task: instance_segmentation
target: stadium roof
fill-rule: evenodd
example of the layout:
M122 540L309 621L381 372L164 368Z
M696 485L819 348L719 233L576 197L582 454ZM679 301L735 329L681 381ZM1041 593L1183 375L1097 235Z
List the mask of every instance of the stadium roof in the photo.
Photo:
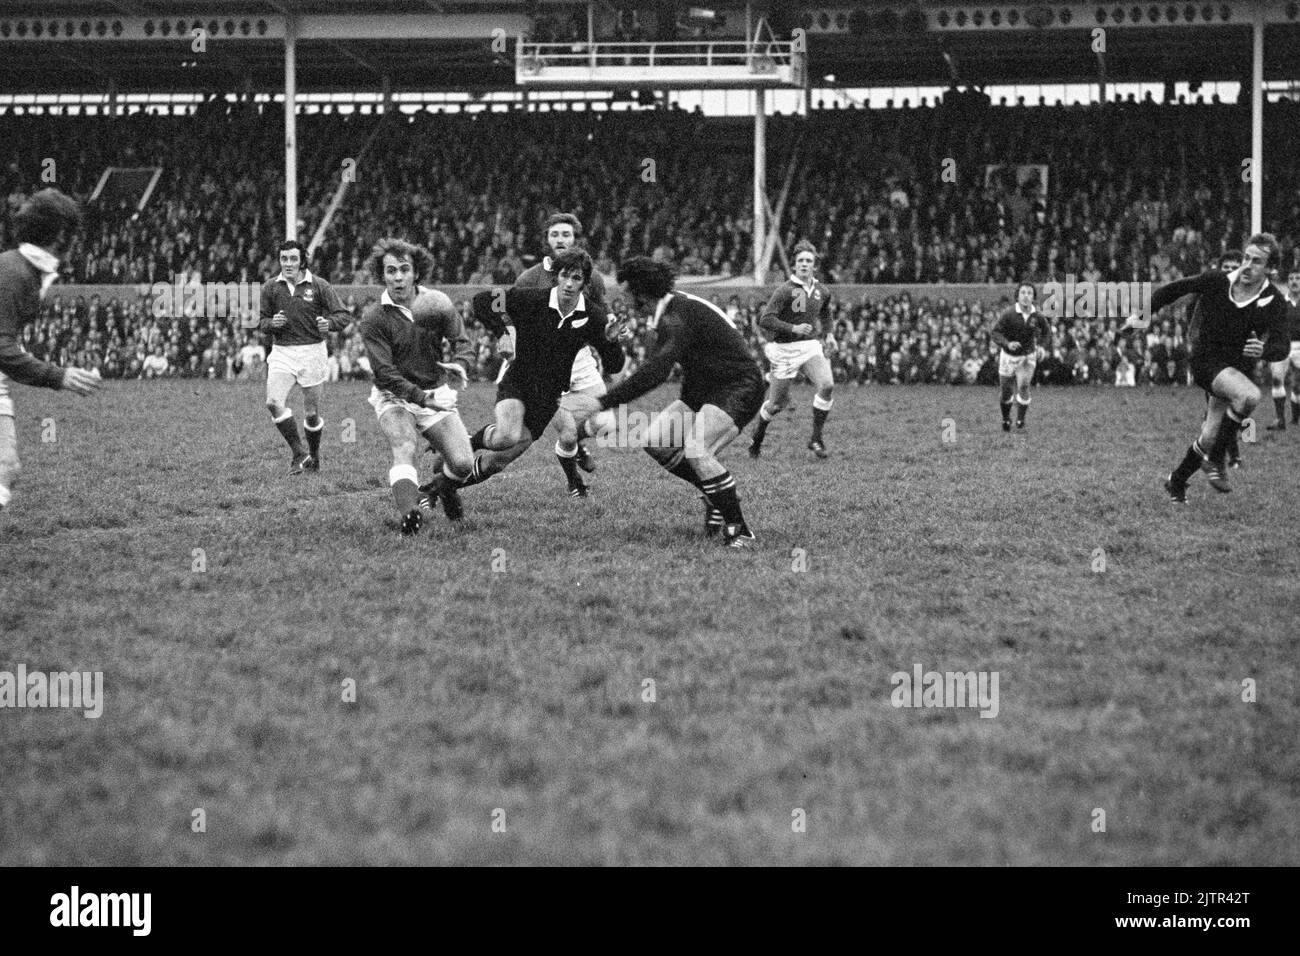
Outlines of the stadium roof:
M393 90L509 89L515 82L513 53L492 51L490 24L500 22L512 39L531 14L582 12L586 4L569 0L455 0L241 0L234 2L127 0L0 0L0 88L9 93L104 92L111 80L121 92L234 92L250 82L259 93L283 88L283 23L290 14L301 23L336 18L327 38L303 36L296 45L298 91L378 91L386 75ZM1192 2L961 2L942 0L896 0L863 4L755 4L756 9L771 8L780 29L805 25L812 77L834 74L838 85L903 86L982 83L1095 82L1100 64L1089 37L1098 24L1107 30L1105 69L1109 82L1243 80L1251 63L1250 3ZM1266 0L1270 16L1265 45L1265 79L1271 81L1300 79L1300 3ZM401 25L422 24L416 37L358 37L341 24L382 25L384 16ZM691 0L717 10L733 27L744 22L743 5L733 0ZM218 30L201 55L192 52L189 29L192 23L214 24ZM663 5L600 0L597 10ZM114 39L145 28L152 32L148 39Z

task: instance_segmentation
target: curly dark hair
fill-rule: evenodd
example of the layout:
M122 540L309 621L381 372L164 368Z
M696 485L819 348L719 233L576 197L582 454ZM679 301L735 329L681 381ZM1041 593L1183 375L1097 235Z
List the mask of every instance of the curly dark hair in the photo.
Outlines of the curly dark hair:
M632 294L660 298L672 292L676 277L676 271L671 264L657 261L643 256L626 260L620 267L617 274L617 281L621 284L626 283Z
M19 209L13 218L15 239L20 243L29 243L48 249L63 239L65 243L81 228L82 214L80 206L75 200L53 187L37 191Z
M594 266L590 256L584 249L573 247L565 250L552 258L551 262L553 271L557 279L562 272L575 269L580 269L583 275L584 285L589 283Z
M567 224L571 226L575 235L580 235L582 231L582 226L580 221L574 214L565 212L557 212L547 218L544 224L543 231L544 235L547 234L552 227L559 224Z
M394 237L387 237L378 241L373 248L369 269L382 282L384 273L383 259L387 255L392 255L399 259L407 259L411 261L417 282L422 281L431 273L434 262L431 253L422 246Z

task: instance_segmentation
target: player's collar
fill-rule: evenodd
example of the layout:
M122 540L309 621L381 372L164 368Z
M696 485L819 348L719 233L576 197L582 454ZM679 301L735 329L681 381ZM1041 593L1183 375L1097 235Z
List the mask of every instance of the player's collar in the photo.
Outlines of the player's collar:
M577 312L586 310L585 298L584 293L580 292L573 308L570 312L566 314L560 311L559 300L558 287L553 285L549 301L549 307L561 316L561 325L567 319Z
M305 269L297 285L313 282L314 278L309 269ZM291 283L282 271L276 278L276 281L283 282L289 287L291 291L297 287Z
M548 273L553 271L552 268L553 261L551 256L547 255L543 256L542 264L543 270Z
M1232 297L1232 290L1244 267L1239 267L1227 275L1229 286L1229 300L1236 308L1244 308L1258 301L1272 283L1266 276L1258 291L1245 301L1239 302ZM1260 301L1259 305L1264 305L1272 299L1271 295L1266 299Z
M649 324L649 329L656 329L663 314L673 297L673 293L670 292L659 300L654 313Z
M815 276L811 278L809 282L806 285L799 280L796 275L792 274L791 273L789 281L803 288L808 295L811 295L814 289L816 282Z
M59 259L47 250L32 243L21 243L18 247L19 254L42 274L41 293L42 298L52 284L57 280Z
M1014 304L1013 309L1024 317L1029 318L1037 310L1032 304L1027 312L1021 310L1019 302Z
M394 308L401 312L408 321L413 321L413 314L410 308L397 304L391 297L386 288L381 294L380 302L381 306L389 306ZM424 287L416 285L416 297L422 292L426 291Z

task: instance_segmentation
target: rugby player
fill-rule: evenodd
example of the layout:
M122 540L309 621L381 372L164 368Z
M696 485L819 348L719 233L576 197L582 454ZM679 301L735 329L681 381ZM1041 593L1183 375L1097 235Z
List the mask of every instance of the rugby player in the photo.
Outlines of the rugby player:
M1000 348L999 368L1000 400L1003 432L1010 432L1012 425L1012 406L1017 408L1015 427L1023 430L1030 399L1029 392L1037 363L1047 350L1051 339L1051 331L1046 317L1035 308L1036 289L1031 282L1021 282L1017 288L1016 301L1012 308L999 317L991 332L991 338Z
M22 204L12 219L17 248L0 254L0 512L11 503L13 487L20 473L13 399L9 391L9 382L68 391L84 397L100 386L99 371L57 366L28 354L20 343L22 328L38 319L41 298L58 277L59 257L69 249L83 219L77 202L53 187L39 191Z
M1199 435L1164 484L1171 501L1185 505L1187 483L1199 467L1205 469L1212 488L1223 493L1231 490L1221 465L1229 444L1260 400L1260 391L1251 378L1257 360L1276 361L1287 356L1289 349L1284 296L1268 279L1270 265L1278 253L1278 241L1269 233L1258 233L1249 239L1239 268L1228 274L1215 270L1166 284L1152 295L1151 315L1185 295L1200 294L1193 323L1189 328L1190 362L1194 382L1210 395L1210 408ZM1142 327L1143 317L1137 313L1125 323L1125 329Z
M267 361L266 404L275 426L291 449L290 476L309 471L319 471L321 438L324 422L319 413L321 387L328 376L328 350L325 337L332 331L343 331L351 318L338 295L327 281L313 275L305 266L305 250L299 242L291 239L279 244L280 274L267 282L261 290L261 330L271 335L272 343ZM301 388L304 407L305 446L292 410L287 405L288 397L295 384Z
M417 285L419 277L427 275L434 264L431 255L422 247L394 238L383 239L375 246L371 272L382 276L385 286L379 302L367 308L361 322L361 334L371 366L374 383L369 399L392 452L393 464L389 472L390 491L402 520L401 533L412 536L420 531L428 501L421 496L415 462L420 435L440 453L441 474L456 481L467 476L474 465L469 436L457 409L458 391L466 386L475 355L453 302L443 293ZM451 361L443 362L444 342L451 347ZM460 520L461 512L457 509L448 512L448 519Z
M625 261L617 274L622 289L638 313L647 316L656 339L641 368L600 398L584 395L571 395L568 405L588 436L609 425L613 416L598 414L632 401L662 384L679 363L684 375L679 399L664 408L647 428L653 442L644 449L668 472L698 489L706 501L706 535L722 533L726 546L743 548L756 539L744 520L734 478L716 457L758 413L764 397L764 379L743 338L716 305L686 293L674 291L675 274L669 265L642 256Z
M1286 292L1287 307L1287 320L1290 348L1289 356L1271 364L1272 396L1275 413L1275 422L1265 428L1269 431L1286 431L1287 375L1291 370L1290 409L1292 425L1300 424L1300 268L1291 270L1288 276Z
M577 469L592 473L597 465L579 437L573 417L564 406L562 402L552 422L558 432L555 452L566 479L569 496L574 497L588 497L589 491ZM515 282L515 288L551 288L556 284L553 257L574 246L581 229L581 222L572 213L556 213L545 221L545 236L550 252L541 262L524 271ZM595 351L590 347L584 347L575 358L566 395L572 392L599 396L605 393L606 387ZM594 270L582 289L587 301L607 307L604 279Z
M525 452L552 420L571 377L575 356L588 345L597 350L607 370L621 371L625 354L616 339L630 334L609 316L604 306L586 299L583 291L592 273L593 261L584 250L570 247L551 260L556 279L551 289L531 288L489 289L477 294L472 301L473 315L515 356L499 383L493 421L472 436L472 447L476 453L469 475L439 474L421 490L436 494L450 517L460 509L458 488L488 480Z
M789 388L802 370L815 388L812 435L807 446L819 459L828 457L823 438L823 428L833 404L834 379L829 358L837 347L832 332L831 295L814 275L817 253L815 246L807 240L800 240L794 247L793 274L787 282L775 290L761 313L759 324L771 336L763 351L770 364L770 388L760 410L749 450L750 457L760 457L767 428L773 418L789 404Z

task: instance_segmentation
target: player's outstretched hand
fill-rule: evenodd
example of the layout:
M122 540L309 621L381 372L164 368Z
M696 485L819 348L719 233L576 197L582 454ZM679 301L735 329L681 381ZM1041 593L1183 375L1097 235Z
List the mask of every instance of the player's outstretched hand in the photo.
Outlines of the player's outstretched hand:
M832 358L837 352L838 348L838 344L833 335L827 335L823 341L823 353L825 358Z
M287 315L281 310L272 316L270 324L273 329L279 329L284 327L288 321Z
M318 316L315 321L319 332L323 335L327 335L330 331L330 324L328 319L323 316Z
M463 366L458 363L446 363L440 362L436 364L447 373L447 384L456 391L460 391L466 388L468 384L468 379L467 374Z
M1016 354L1020 352L1022 347L1021 343L1014 341L1008 341L1005 347L1006 351L1012 354Z
M449 405L440 404L436 399L437 390L429 389L424 391L424 397L423 406L429 410L444 412L456 410L456 404L454 401Z
M605 332L606 339L610 341L628 341L633 338L634 332L630 322L621 320L611 314L608 319Z
M1264 349L1264 342L1253 333L1247 341L1243 349L1243 355L1248 358L1257 359L1262 356Z
M100 386L102 380L97 370L87 370L76 368L65 368L60 388L82 396L88 396Z
M1142 331L1148 329L1151 323L1149 318L1144 318L1140 312L1133 312L1126 320L1120 331L1121 334L1132 330Z
M497 354L507 359L515 357L515 337L513 328L507 328L506 332L497 339L496 346Z

